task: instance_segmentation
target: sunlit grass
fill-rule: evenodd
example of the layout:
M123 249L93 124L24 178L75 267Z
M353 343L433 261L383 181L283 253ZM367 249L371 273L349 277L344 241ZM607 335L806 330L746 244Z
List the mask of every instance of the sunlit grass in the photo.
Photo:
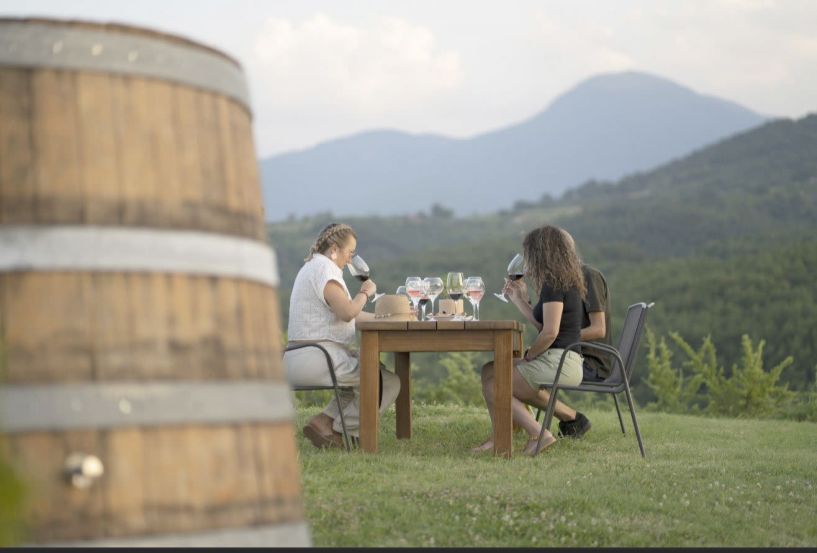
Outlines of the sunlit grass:
M621 435L614 412L587 411L595 426L581 441L563 440L533 460L518 455L511 461L485 456L474 456L467 451L489 434L486 414L479 408L419 405L414 408L414 435L411 441L395 440L393 408L383 419L380 438L381 452L376 455L317 450L298 433L307 517L316 546L674 546L817 546L817 423L716 419L648 413L639 416L648 456L641 459L633 434ZM298 430L317 409L305 407L298 412ZM523 447L524 436L516 435L516 453Z

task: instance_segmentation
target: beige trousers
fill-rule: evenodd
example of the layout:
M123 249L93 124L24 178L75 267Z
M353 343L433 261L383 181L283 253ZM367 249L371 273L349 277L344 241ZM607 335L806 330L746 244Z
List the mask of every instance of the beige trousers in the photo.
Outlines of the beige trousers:
M359 437L359 410L360 400L359 391L360 375L358 354L341 345L333 342L320 342L321 346L327 349L333 362L338 384L342 386L353 386L354 390L339 390L340 406L334 397L322 412L333 419L333 429L337 432L342 432L340 413L342 409L347 429L351 436ZM317 348L308 347L285 353L283 360L290 385L332 385L324 354ZM380 369L383 387L380 409L381 415L396 399L400 390L400 381L396 375L386 370L381 362Z

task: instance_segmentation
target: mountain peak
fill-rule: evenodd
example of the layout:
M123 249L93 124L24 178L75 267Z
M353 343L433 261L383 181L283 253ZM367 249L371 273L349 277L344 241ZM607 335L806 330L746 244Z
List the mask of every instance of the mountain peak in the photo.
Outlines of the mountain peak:
M552 102L544 111L521 123L468 139L455 140L433 135L417 135L385 130L361 133L297 153L280 155L261 162L267 217L275 221L291 213L301 215L329 211L341 216L365 213L394 214L420 211L437 201L464 213L487 212L512 205L516 200L539 198L545 193L557 195L590 179L613 180L634 172L647 170L763 122L765 118L731 102L699 94L668 79L637 71L598 75L584 80ZM282 205L275 190L286 190L286 205Z
M584 110L589 109L593 111L608 110L614 106L618 109L623 106L636 111L664 110L671 106L688 103L696 104L703 111L708 111L714 107L740 112L743 117L760 117L753 112L731 101L701 94L685 86L663 77L641 71L625 71L597 75L584 80L559 96L537 117L549 112Z
M580 82L574 89L585 86L609 90L610 89L630 89L651 87L658 88L676 88L693 92L686 87L667 78L650 73L634 70L627 71L604 73L592 76Z

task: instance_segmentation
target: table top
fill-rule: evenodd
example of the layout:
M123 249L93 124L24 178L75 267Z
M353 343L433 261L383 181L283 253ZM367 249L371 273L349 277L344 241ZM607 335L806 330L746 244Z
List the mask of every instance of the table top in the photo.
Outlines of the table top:
M390 331L425 330L507 330L524 331L524 324L514 320L491 320L469 321L370 321L357 323L356 328L362 331Z

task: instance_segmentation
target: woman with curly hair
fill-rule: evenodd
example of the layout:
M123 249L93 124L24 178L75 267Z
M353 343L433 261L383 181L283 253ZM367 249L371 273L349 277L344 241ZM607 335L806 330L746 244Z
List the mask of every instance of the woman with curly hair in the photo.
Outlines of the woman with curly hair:
M357 241L356 234L349 225L334 223L324 228L317 238L295 279L290 298L288 332L289 346L309 342L319 342L329 353L334 365L338 384L344 386L355 386L355 392L344 390L339 393L341 406L333 398L323 412L313 417L303 429L304 435L317 447L342 447L340 412L342 408L349 434L356 437L359 429L359 361L357 352L351 349L356 337L355 321L373 320L374 315L363 310L370 297L376 293L376 285L371 279L363 282L359 292L352 298L343 278L343 268L354 258ZM318 348L302 348L284 353L284 362L289 382L293 385L332 385L324 355ZM400 389L399 378L381 365L381 414L396 398Z
M537 303L531 306L528 296L527 286L523 280L511 281L506 284L504 291L510 300L539 333L521 360L514 360L512 411L513 421L530 435L524 451L526 455L537 455L536 447L541 427L525 404L545 409L549 396L548 391L538 389L540 385L553 383L564 348L580 339L583 312L582 301L586 291L581 262L569 234L556 226L546 225L529 232L523 243L526 272L525 277L539 293ZM576 386L582 382L582 355L570 350L565 358L560 379L561 385ZM493 400L493 362L483 366L482 375L483 393L492 423L494 425ZM576 411L558 401L553 414L561 421L572 421L576 419ZM494 444L490 438L471 450L477 452L493 450ZM549 431L545 431L541 451L557 441Z

